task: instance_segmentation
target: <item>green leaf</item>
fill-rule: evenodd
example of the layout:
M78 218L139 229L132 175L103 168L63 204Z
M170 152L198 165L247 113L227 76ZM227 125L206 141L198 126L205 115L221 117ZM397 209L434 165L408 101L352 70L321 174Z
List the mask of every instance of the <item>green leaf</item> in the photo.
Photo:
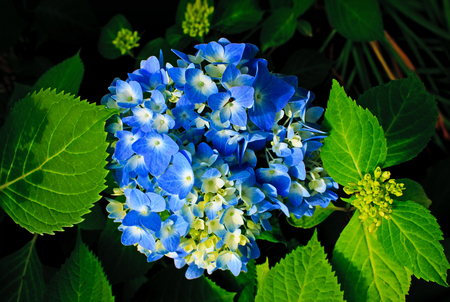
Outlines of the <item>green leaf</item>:
M35 249L35 242L37 237L35 236L32 240L19 250L5 257L0 260L0 270L3 274L0 274L0 284L2 285L0 289L0 294L3 302L16 301L35 301L39 302L43 300L45 289L42 266Z
M376 238L377 233L369 234L366 226L359 220L359 211L356 211L350 221L341 234L335 246L331 263L336 273L343 290L345 299L349 302L355 301L404 301L410 285L410 275L404 267L399 265L392 259L392 255L386 252Z
M178 58L171 50L169 43L165 39L160 37L153 40L147 43L141 50L138 55L136 59L136 67L140 66L139 65L141 60L147 60L150 56L154 56L159 59L160 50L163 50L164 62L169 62L173 65L177 67L176 62Z
M432 203L432 202L427 196L424 190L420 184L410 179L404 178L402 179L397 179L396 182L399 183L403 183L405 186L406 190L403 191L403 195L400 196L395 198L396 200L401 201L413 201L423 206L428 209Z
M184 0L180 0L180 1L177 7L176 16L176 25L181 26L183 21L185 20L185 14L187 6L187 5L190 1L191 3L195 1Z
M98 50L101 55L107 59L115 59L122 56L121 51L112 43L116 38L119 32L122 28L132 30L132 28L126 17L121 14L117 14L112 18L110 20L101 30L100 36L98 44Z
M314 2L316 0L294 0L294 13L296 17L296 18L300 16L307 11Z
M442 231L436 221L436 218L430 214L429 210L420 205L410 201L399 201L395 200L391 219L383 221L380 227L378 238L388 254L392 256L399 264L408 268L416 277L421 278L427 281L433 281L444 286L448 286L446 281L447 275L447 271L450 267L450 265L443 251L443 248L439 241L444 239Z
M168 43L172 49L175 49L181 51L185 49L193 40L189 35L184 34L180 26L176 25L173 25L166 30L165 34L165 38Z
M15 103L26 96L31 90L32 86L27 85L15 82L14 83L14 89L12 94L8 103L8 108L12 108Z
M325 114L326 124L331 127L329 136L325 138L321 154L324 167L331 177L342 186L346 186L350 182L356 182L362 179L365 173L371 173L375 168L383 163L386 157L386 141L383 130L380 126L376 117L373 116L369 110L365 110L356 104L351 98L347 96L343 88L339 85L337 81L333 79L333 84Z
M364 1L354 0L325 0L326 11L331 24L338 32L346 38L355 41L367 41L380 40L384 39L384 32L381 13L377 0L368 0Z
M111 287L103 271L101 264L94 255L81 241L81 236L78 235L77 243L74 250L69 257L49 283L48 288L49 301L114 301L112 294Z
M262 19L264 12L260 9L256 0L221 0L215 10L213 25L213 28L217 29L224 34L237 34L254 28Z
M15 105L0 133L0 152L1 156L0 169L0 205L13 220L32 233L47 233L51 234L55 231L63 231L62 227L69 227L84 220L80 217L88 212L95 202L100 198L99 194L105 187L103 183L107 172L104 168L107 158L104 126L105 120L116 112L80 100L71 95L46 90L29 95Z
M298 19L297 22L297 29L301 35L308 37L312 37L313 35L312 31L312 27L310 23L306 20L302 19Z
M262 230L261 234L257 236L256 237L257 240L264 240L269 241L275 243L281 243L287 246L287 242L284 236L281 231L279 221L277 217L273 216L272 215L272 219L270 219L270 223L272 227L272 231L268 231Z
M282 70L282 73L297 76L298 80L299 86L309 89L323 82L328 75L332 65L331 61L321 53L315 50L305 48L294 51L292 55L288 59L286 64Z
M256 265L256 269L257 289L257 293L258 293L263 290L263 285L265 281L268 276L270 270L269 266L269 262L268 258L265 259L267 260L263 263L259 265Z
M98 242L98 256L102 263L106 273L112 284L124 282L146 274L148 270L152 267L153 263L148 263L146 256L142 254L133 246L124 246L121 241L122 232L117 229L120 224L114 223L112 219L107 219L106 227L103 231Z
M288 41L294 34L296 27L296 19L294 13L292 9L287 7L283 7L276 10L264 21L260 37L263 52L271 47L278 46Z
M105 228L106 222L106 218L101 207L100 202L97 202L92 209L91 212L83 216L84 221L79 225L79 228L85 230L102 230Z
M247 264L247 273L240 273L238 277L234 277L238 283L241 288L240 294L239 292L237 302L253 302L255 298L256 276L256 271L255 262L252 258Z
M56 92L62 92L77 95L80 87L84 72L84 67L78 53L72 57L67 59L59 64L53 67L43 74L39 79L32 87L30 91L31 92L49 88L56 89Z
M409 160L413 158L424 149L434 132L438 115L437 104L433 96L426 91L423 84L413 72L407 79L402 79L396 80L369 90L359 97L358 102L362 107L370 110L378 119L385 132L388 151L385 163L383 167L389 167Z
M270 270L258 290L255 302L265 301L343 301L343 294L340 290L339 285L330 265L326 259L326 255L317 238L317 231L315 231L313 237L306 246L300 247L289 254Z
M164 301L179 302L177 301L189 302L206 301L211 302L220 301L227 302L232 301L236 293L227 292L212 281L204 276L193 280L186 279L184 270L179 270L172 266L171 266L154 275L149 282L149 286L148 291L149 295L147 300L154 299L154 297L163 297Z
M320 207L316 207L316 209L313 215L314 216L309 217L304 215L304 216L299 219L295 218L295 216L291 213L290 217L286 218L289 224L295 227L300 228L304 228L306 229L311 228L319 224L325 220L330 215L334 212L334 209L331 207L324 208Z
M142 286L144 284L148 281L148 278L144 276L140 276L140 277L130 280L126 281L123 286L122 301L132 301L132 299L134 295Z

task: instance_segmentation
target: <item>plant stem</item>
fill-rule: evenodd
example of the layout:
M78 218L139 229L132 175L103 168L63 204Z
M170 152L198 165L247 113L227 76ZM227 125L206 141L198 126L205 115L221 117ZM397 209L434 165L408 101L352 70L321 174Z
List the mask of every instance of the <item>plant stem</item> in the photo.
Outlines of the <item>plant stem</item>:
M322 53L328 45L331 40L334 36L336 32L336 31L337 30L333 29L327 38L324 43L319 50L320 53Z

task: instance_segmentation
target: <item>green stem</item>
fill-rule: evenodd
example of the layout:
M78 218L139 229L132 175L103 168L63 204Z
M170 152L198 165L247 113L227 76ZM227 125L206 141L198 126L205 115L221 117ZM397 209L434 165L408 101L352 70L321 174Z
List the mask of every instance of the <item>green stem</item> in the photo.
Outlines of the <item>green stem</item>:
M242 42L244 42L248 40L254 33L260 29L263 23L264 22L259 22L259 24L250 31L242 40Z
M324 43L319 50L320 53L322 53L328 45L330 41L331 41L334 36L336 32L336 31L334 28L328 36Z

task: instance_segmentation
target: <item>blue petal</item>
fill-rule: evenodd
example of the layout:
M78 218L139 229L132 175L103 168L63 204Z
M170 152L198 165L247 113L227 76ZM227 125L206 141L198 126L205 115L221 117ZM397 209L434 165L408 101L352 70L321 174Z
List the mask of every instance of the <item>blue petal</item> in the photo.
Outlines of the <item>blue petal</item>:
M141 215L140 221L142 225L151 230L155 232L159 231L161 227L161 220L160 215L154 212L151 212L146 215Z
M198 278L203 275L204 269L200 268L194 263L192 262L189 266L185 274L186 278L190 280Z

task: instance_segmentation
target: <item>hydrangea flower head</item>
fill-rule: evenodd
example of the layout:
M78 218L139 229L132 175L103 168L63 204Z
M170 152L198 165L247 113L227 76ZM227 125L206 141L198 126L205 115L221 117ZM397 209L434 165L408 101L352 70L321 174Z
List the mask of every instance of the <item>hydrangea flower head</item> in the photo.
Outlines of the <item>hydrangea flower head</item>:
M107 130L117 140L112 144L111 169L119 187L115 191L124 192L126 203L111 199L107 210L114 221L120 223L123 245L136 245L140 252L146 255L149 262L157 260L164 256L172 258L177 268L187 266L186 279L199 278L205 271L210 274L217 270L229 270L236 276L246 270L247 262L260 256L260 251L256 240L261 233L272 230L271 221L281 215L299 217L313 215L317 206L325 207L336 198L337 185L324 170L320 158L320 150L325 134L317 123L324 110L310 105L315 95L298 86L296 77L270 74L265 60L255 58L258 48L251 44L233 43L223 38L218 41L196 45L196 54L190 55L173 50L180 58L178 67L164 66L160 59L153 57L141 62L140 68L131 73L126 81L116 79L101 102L109 108L121 108L120 114L112 118Z

